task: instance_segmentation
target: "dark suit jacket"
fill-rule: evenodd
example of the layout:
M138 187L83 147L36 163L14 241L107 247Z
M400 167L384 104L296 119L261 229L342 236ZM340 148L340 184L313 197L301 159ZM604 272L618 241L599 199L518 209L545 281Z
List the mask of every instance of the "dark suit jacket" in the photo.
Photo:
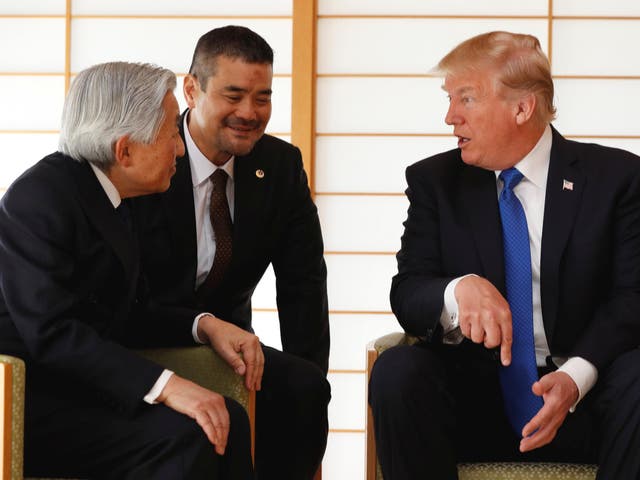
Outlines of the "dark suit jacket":
M23 358L26 362L27 380L27 398L36 391L55 399L62 395L99 397L118 410L134 411L162 372L161 367L138 356L123 346L193 343L189 328L183 327L186 318L195 314L192 310L175 310L166 314L148 311L138 293L139 259L131 233L118 216L87 162L79 163L59 152L44 158L15 181L0 201L0 351Z
M568 141L554 130L547 185L541 249L541 297L544 326L552 355L581 356L601 370L622 353L640 345L640 160L633 154L612 148ZM407 169L409 208L398 259L398 273L392 280L391 301L393 310L406 332L437 341L444 291L449 281L464 274L474 273L486 278L505 295L501 228L495 173L464 164L457 149L418 162ZM573 189L563 188L563 179L573 183Z
M326 283L326 268L323 256L323 244L317 210L311 199L299 150L288 143L265 134L249 154L235 159L234 168L235 198L233 232L233 255L232 262L220 286L204 299L198 299L195 290L197 252L193 190L188 153L177 160L177 171L167 192L135 199L134 208L143 266L154 299L165 304L196 306L251 332L251 298L257 284L271 262L276 276L277 301L283 350L314 362L326 373L328 365L329 335ZM255 174L259 169L264 172L263 178Z

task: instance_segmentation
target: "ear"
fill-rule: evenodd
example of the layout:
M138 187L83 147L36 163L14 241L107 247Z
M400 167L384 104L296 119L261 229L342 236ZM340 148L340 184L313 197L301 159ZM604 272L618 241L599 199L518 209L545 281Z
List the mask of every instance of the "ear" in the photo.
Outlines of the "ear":
M523 125L533 118L536 109L537 103L537 97L532 93L527 93L518 100L516 104L517 111L516 112L516 123L519 127Z
M183 86L183 94L189 108L192 109L195 107L195 102L197 98L200 93L200 85L198 79L191 74L185 75Z
M116 141L114 149L115 159L115 163L120 166L125 167L129 166L131 163L131 154L130 150L131 146L131 141L127 135L121 137Z

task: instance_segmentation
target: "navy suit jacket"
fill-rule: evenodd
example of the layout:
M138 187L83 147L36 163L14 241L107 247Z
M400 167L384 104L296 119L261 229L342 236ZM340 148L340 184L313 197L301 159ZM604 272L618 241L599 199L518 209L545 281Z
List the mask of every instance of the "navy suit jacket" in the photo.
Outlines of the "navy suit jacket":
M142 405L143 399L164 368L138 356L127 347L193 344L190 329L183 324L196 313L191 309L155 310L146 302L139 278L139 259L135 242L125 224L118 216L87 162L78 162L60 153L55 153L44 158L15 181L0 201L0 351L25 359L27 376L27 401L33 396L38 405L47 406L70 399L87 398L104 402L117 410L132 411Z
M541 249L541 297L543 321L552 356L582 356L601 370L622 353L640 345L640 159L631 153L616 149L566 140L554 129L547 185ZM409 208L398 259L398 274L393 278L391 292L392 309L406 332L439 342L439 321L446 285L454 278L471 273L485 277L505 295L501 225L494 172L467 165L462 160L458 148L418 162L407 169ZM572 188L564 187L564 180L572 183Z
M291 144L265 134L248 155L236 158L234 164L235 203L234 208L232 262L219 287L204 298L197 296L195 288L197 252L193 190L188 153L177 159L177 169L168 192L135 199L133 203L143 267L149 282L151 294L156 301L170 305L189 305L209 312L251 332L251 296L269 264L273 265L276 278L277 302L283 350L314 362L326 373L328 367L329 335L325 263L323 257L323 242L316 208L311 198L299 150Z

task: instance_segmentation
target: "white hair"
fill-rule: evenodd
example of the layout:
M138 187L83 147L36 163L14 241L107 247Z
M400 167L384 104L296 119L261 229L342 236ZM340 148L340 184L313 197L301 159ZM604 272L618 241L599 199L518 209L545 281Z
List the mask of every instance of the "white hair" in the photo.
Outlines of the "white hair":
M164 68L149 64L121 62L110 62L93 66L81 71L72 83L64 104L59 142L60 151L79 161L87 160L103 170L108 170L115 161L114 148L116 141L123 136L129 136L133 141L148 144L154 141L164 119L163 100L167 93L174 90L176 86L176 78L174 73Z

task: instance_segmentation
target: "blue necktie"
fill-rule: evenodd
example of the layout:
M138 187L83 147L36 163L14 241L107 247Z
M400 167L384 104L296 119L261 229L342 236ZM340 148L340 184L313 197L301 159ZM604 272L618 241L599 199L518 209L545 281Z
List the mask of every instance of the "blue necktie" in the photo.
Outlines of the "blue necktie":
M539 410L543 404L541 397L534 395L531 390L532 384L538 380L533 332L532 281L530 248L526 217L520 202L512 190L524 177L517 169L511 168L501 172L500 179L505 183L499 198L499 205L503 231L506 296L511 310L513 331L512 360L510 366L500 368L500 378L507 417L519 436L524 426Z

